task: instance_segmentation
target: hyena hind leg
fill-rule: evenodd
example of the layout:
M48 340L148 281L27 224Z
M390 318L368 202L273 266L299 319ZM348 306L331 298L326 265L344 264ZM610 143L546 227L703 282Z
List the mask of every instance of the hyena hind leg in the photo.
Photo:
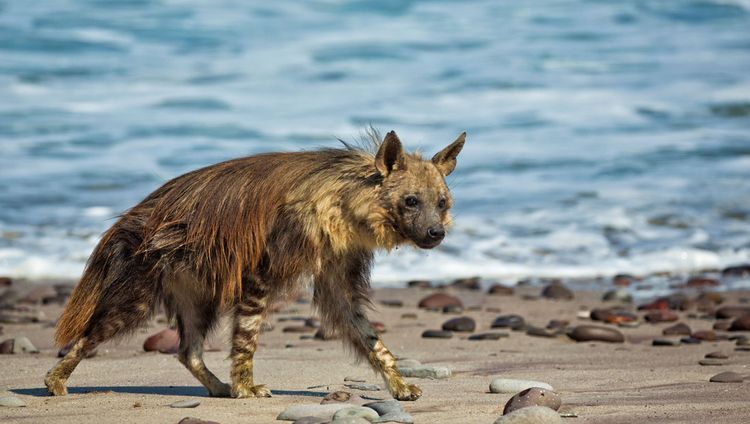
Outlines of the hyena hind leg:
M203 359L203 345L208 328L203 327L194 321L190 321L190 318L178 317L178 326L180 334L180 342L178 359L191 373L208 391L210 396L215 397L230 397L230 386L220 381L207 367Z
M87 338L83 336L73 344L69 351L45 376L45 384L50 395L59 396L67 395L68 391L65 383L82 359L86 357L88 353L94 350L97 344L92 342Z
M263 385L255 385L253 374L253 359L262 322L265 315L267 296L263 290L249 290L244 294L242 302L235 309L231 356L232 360L231 378L232 382L231 395L236 398L257 397L270 397L272 392Z

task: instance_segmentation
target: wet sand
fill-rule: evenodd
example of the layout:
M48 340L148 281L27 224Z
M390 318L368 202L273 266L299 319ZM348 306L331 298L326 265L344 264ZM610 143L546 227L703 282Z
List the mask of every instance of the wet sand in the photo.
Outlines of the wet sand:
M543 328L550 319L568 319L571 325L592 324L590 320L576 317L580 311L615 304L601 302L601 293L577 292L571 301L538 298L540 287L521 287L511 296L489 295L480 291L449 289L445 292L461 298L467 310L458 315L417 309L417 302L436 289L374 289L375 308L370 319L383 322L388 329L382 336L387 346L399 357L416 359L427 365L448 366L454 374L445 380L407 379L423 388L423 397L415 402L401 402L417 423L491 423L502 414L503 406L513 394L493 394L487 389L491 380L498 377L529 379L550 383L563 400L561 411L574 412L578 417L563 419L571 423L671 422L676 423L750 423L750 351L737 350L734 341L704 341L700 344L655 348L650 342L672 323L650 324L642 321L638 328L622 328L600 323L593 323L619 329L626 337L625 343L575 342L563 335L553 338L534 337L508 329L495 329L510 335L495 341L468 341L468 335L490 330L490 324L498 315L516 313L526 318L527 323ZM273 389L272 399L230 399L208 398L205 390L171 354L145 353L142 347L145 337L165 328L166 323L155 320L126 340L100 346L97 357L83 361L68 382L70 394L64 397L48 397L42 383L45 372L57 361L50 323L4 324L0 341L19 335L28 336L41 353L0 355L0 396L13 395L26 402L26 408L0 408L0 423L74 423L175 423L187 416L227 423L271 423L286 406L303 403L317 403L329 392L341 389L377 398L390 398L384 390L364 392L344 388L344 377L358 377L382 387L382 381L364 364L357 364L337 340L327 341L300 338L300 334L282 332L283 327L300 324L294 321L278 322L279 318L311 316L310 304L292 303L268 319L276 328L262 335L255 363L256 381ZM226 382L229 373L228 348L229 331L224 324L208 342L219 351L205 352L208 367ZM478 328L472 333L455 333L451 339L422 339L424 329L440 329L442 322L457 316L474 317ZM714 321L695 311L676 312L694 330L711 330ZM722 351L730 356L724 366L701 366L697 362L712 351ZM723 371L735 371L746 378L743 383L711 383L708 378ZM62 311L60 305L25 306L31 314L40 308L51 321ZM195 409L176 409L168 406L174 401L196 398L202 403ZM725 304L740 304L749 293L723 293ZM383 306L382 300L402 300L403 307ZM405 313L416 313L417 319L401 317ZM716 333L734 335L749 333Z

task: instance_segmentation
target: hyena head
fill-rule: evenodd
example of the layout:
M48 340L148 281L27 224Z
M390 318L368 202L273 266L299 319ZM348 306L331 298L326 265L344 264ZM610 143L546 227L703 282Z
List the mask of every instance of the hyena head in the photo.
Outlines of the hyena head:
M375 166L383 178L383 189L381 193L381 204L387 212L389 221L399 242L411 242L422 248L430 249L440 244L445 235L445 230L451 223L450 209L452 205L452 199L444 178L455 169L457 156L463 147L466 133L462 133L455 141L439 152L430 160L423 160L419 155L405 153L397 135L392 130L385 137L375 157Z

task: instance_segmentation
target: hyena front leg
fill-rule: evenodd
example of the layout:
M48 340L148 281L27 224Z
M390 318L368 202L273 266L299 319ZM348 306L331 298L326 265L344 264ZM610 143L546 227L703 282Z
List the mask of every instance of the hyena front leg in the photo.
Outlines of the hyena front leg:
M236 306L234 317L234 323L231 356L232 360L231 378L232 382L231 395L236 398L259 397L270 397L272 392L263 385L255 385L253 377L253 357L257 347L257 341L266 309L268 296L266 291L262 288L256 287L251 287L246 289L241 303ZM249 284L259 284L259 281L253 281Z
M336 264L330 264L329 272L316 277L315 282L314 302L320 312L325 327L338 333L351 344L357 354L368 359L373 368L381 374L391 395L396 399L412 401L418 399L422 393L421 389L415 385L407 384L397 369L395 357L386 347L371 325L365 313L366 306L370 304L368 295L369 283L369 265L372 258L371 253L363 252L343 259Z

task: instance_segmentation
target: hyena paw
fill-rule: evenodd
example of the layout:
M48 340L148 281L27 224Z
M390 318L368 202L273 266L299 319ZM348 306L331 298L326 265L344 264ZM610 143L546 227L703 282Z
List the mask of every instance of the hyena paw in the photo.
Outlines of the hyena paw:
M422 391L418 386L411 384L405 384L394 391L393 396L395 399L405 401L414 401L421 397Z
M222 383L214 387L208 388L209 396L214 397L231 397L232 393L231 386L225 383Z
M242 384L233 386L231 392L231 396L235 398L246 398L255 397L259 398L264 397L271 397L271 391L263 385L246 386L247 385L240 385Z
M49 394L53 396L64 396L68 394L68 391L64 381L54 378L45 378L45 384L47 388Z

